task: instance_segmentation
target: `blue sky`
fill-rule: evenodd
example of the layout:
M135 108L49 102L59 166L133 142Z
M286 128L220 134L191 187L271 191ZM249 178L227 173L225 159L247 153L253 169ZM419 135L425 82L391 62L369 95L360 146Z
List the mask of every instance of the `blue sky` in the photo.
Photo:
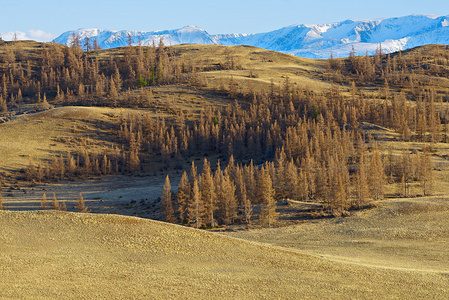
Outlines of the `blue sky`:
M193 0L189 1L173 0L144 1L104 0L0 0L0 32L6 41L15 31L20 39L28 38L44 41L50 40L64 32L80 28L97 27L116 30L128 29L148 31L179 28L188 25L197 25L212 34L219 33L248 33L265 32L298 23L313 24L336 22L348 19L369 19L404 16L416 13L424 14L449 15L449 0L406 0L340 0L276 0L225 0L219 1Z

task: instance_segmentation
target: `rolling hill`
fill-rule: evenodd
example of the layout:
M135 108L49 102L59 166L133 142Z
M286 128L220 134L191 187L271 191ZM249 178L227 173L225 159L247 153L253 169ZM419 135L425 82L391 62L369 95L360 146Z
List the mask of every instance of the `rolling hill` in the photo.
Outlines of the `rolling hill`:
M295 250L232 238L217 234L154 221L131 217L53 212L0 212L0 261L1 267L0 298L41 298L52 299L64 297L77 298L108 298L161 299L214 297L220 299L241 298L308 298L312 299L335 298L363 298L368 299L391 298L441 298L446 295L449 278L446 273L413 271L361 265L335 261Z

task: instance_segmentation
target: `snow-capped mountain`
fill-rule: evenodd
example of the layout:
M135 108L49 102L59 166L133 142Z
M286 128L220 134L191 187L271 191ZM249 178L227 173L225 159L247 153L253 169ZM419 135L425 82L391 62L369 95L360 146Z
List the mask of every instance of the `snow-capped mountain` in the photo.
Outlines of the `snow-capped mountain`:
M215 40L205 31L195 26L187 26L180 29L173 30L155 31L148 32L144 31L130 31L126 30L118 31L113 31L104 29L94 28L80 29L73 31L69 31L64 33L54 40L58 43L68 45L72 42L73 34L80 36L81 44L88 38L92 40L96 39L101 48L106 49L124 46L128 46L129 36L131 36L133 45L139 45L139 37L140 39L140 45L154 45L152 44L158 45L162 37L164 45L174 45L187 43L192 44L216 44Z
M432 43L449 44L449 16L412 15L404 17L372 20L347 20L342 22L316 25L309 25L297 24L266 33L248 34L227 34L211 35L196 26L189 26L175 30L146 32L132 31L112 31L101 29L82 29L74 31L83 41L86 37L95 38L103 49L128 45L128 35L132 36L133 45L137 45L140 37L140 45L147 45L158 44L161 37L165 45L171 45L187 43L235 45L249 45L291 54L303 57L320 58L328 58L332 52L335 57L347 56L353 47L358 54L374 54L377 48L381 45L383 52L387 53ZM73 32L66 32L57 38L56 42L69 45Z

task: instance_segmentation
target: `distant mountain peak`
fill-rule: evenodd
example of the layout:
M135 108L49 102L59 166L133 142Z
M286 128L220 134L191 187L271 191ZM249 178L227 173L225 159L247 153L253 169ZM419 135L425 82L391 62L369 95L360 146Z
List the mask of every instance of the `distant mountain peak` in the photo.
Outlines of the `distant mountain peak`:
M87 28L75 30L82 40L87 37L96 39L102 48L112 48L128 45L128 35L131 35L133 45L147 45L158 44L160 39L167 45L173 45L187 43L235 45L248 45L291 54L303 57L320 58L329 58L331 53L335 56L347 56L353 47L358 54L374 54L381 43L384 54L421 45L434 43L449 44L449 16L416 14L411 16L366 20L349 19L344 21L324 24L297 24L281 28L270 32L250 34L224 34L210 35L204 30L192 24L175 30L145 31L116 31L97 28ZM55 40L62 44L70 44L72 31L64 33Z
M188 25L186 26L185 26L179 29L180 30L185 30L200 31L206 31L204 30L199 27L195 25Z
M434 19L436 19L443 16L441 15L425 14L413 14L413 16L420 16L429 18Z

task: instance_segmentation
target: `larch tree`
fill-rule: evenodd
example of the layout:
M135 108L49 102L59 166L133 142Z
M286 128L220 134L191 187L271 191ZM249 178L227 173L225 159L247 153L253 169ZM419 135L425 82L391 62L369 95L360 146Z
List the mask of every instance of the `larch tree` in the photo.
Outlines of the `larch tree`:
M240 178L239 191L240 195L241 193L242 200L241 198L242 204L242 211L244 218L246 224L251 224L251 218L253 213L253 209L251 201L252 200L247 197L246 185L243 176Z
M0 95L0 110L2 113L2 115L7 115L8 111L8 108L6 99Z
M412 157L408 151L403 151L399 161L399 168L398 168L400 171L399 175L401 179L400 184L400 188L399 192L402 197L406 197L409 196L410 192L410 182L411 182L414 175L414 165L415 161L412 158Z
M118 92L116 86L116 85L112 76L111 77L110 82L109 97L112 102L116 101L116 99L118 96Z
M172 194L170 180L168 175L167 174L165 181L165 183L163 187L163 193L161 199L161 203L164 220L168 222L173 223L176 221L174 213L174 211L172 199Z
M96 37L93 41L93 50L101 50L101 47L98 42L97 38Z
M225 170L221 183L222 185L221 192L222 190L223 212L223 222L227 225L231 224L237 216L237 200L235 194L235 186L230 177L228 170Z
M259 174L258 186L259 194L259 198L261 199L262 205L261 209L260 218L262 224L266 224L270 227L276 222L278 215L276 211L276 205L274 191L271 177L269 171L267 167L263 167Z
M85 150L83 151L84 167L84 171L86 174L90 174L91 170L91 162L89 154L87 150Z
M77 200L74 205L74 206L78 211L79 212L86 213L88 212L88 208L85 204L85 201L83 195L82 197L82 193L79 193L79 196Z
M372 153L369 169L370 171L368 180L370 183L370 188L371 196L374 200L378 200L383 199L384 195L385 175L384 168L381 156L376 143L374 143L373 155Z
M40 210L48 209L47 208L47 204L48 206L46 193L44 193L41 199L40 204Z
M247 194L247 198L253 203L260 203L260 198L258 201L257 194L257 193L256 170L254 166L252 159L250 163L250 164L244 167L244 175L245 183Z
M178 185L178 190L176 194L177 206L178 204L177 211L180 219L182 223L183 221L187 219L186 210L187 212L187 206L190 201L191 197L189 196L191 195L190 190L190 185L187 173L185 170Z
M5 209L3 205L3 197L1 191L0 192L0 210L4 210Z
M90 38L86 36L84 42L83 46L85 50L83 50L87 52L91 51L92 47L91 45Z
M106 153L104 153L101 165L101 172L103 175L107 175L109 173L108 166L108 159Z
M292 159L290 162L287 162L287 165L284 170L285 174L285 178L284 189L285 187L284 197L286 197L290 199L298 199L298 195L300 194L299 187L300 186L299 182L298 169L295 165Z
M355 202L356 206L360 207L362 205L367 202L369 196L368 175L368 168L364 152L362 152L360 158L358 166L358 170L356 176L356 198Z
M247 192L243 169L241 165L237 165L235 172L235 181L234 181L236 188L236 196L238 201L238 205L239 211L243 217L243 221L247 224L251 224L251 219L253 212L253 208L251 203L251 199L247 196Z
M201 200L201 197L198 184L198 179L194 179L193 183L192 194L192 200L189 204L188 209L188 218L192 221L194 221L195 226L197 229L201 227L203 222L203 216L205 211L204 206L204 205Z
M288 197L289 191L288 181L286 169L287 165L287 161L285 152L283 146L280 150L276 152L275 161L276 176L272 179L275 181L276 198L279 199L283 199L287 197Z
M423 191L423 195L431 195L432 193L433 180L432 171L433 167L428 148L425 144L423 148L423 152L420 156L419 163L419 179L421 182Z
M238 91L238 85L235 81L233 75L231 75L229 82L229 89L228 93L230 98L234 99L237 95Z
M201 178L201 185L200 189L202 201L205 205L207 212L206 219L206 223L210 224L213 228L215 225L215 220L214 213L216 209L216 205L215 188L211 171L210 164L205 157L204 159L203 168L203 172Z
M345 187L343 181L343 175L339 174L336 179L337 181L335 186L336 190L334 194L336 199L335 201L337 210L340 214L344 209L347 209L347 195Z
M69 177L71 175L74 175L77 168L75 159L74 158L69 151L68 155L67 164L67 172L69 173Z
M216 201L218 207L217 214L217 219L222 223L224 222L225 216L225 200L224 195L225 191L223 191L223 171L221 170L221 166L219 161L217 161L217 168L215 172L213 180L214 180L215 191Z
M197 178L198 176L197 167L195 165L194 161L192 161L190 172L191 189L193 192L193 187L194 181L195 179L199 179Z
M407 197L407 186L405 176L405 174L403 174L402 173L401 178L399 185L399 195L402 197Z
M56 197L55 193L53 193L53 195L51 205L54 210L58 210L60 209L60 205L59 202Z
M59 205L59 210L63 211L67 211L67 207L65 202L61 202L60 207Z
M309 199L309 195L308 176L304 170L304 168L301 168L299 171L298 184L298 193L297 197L301 200L304 201L308 201Z

